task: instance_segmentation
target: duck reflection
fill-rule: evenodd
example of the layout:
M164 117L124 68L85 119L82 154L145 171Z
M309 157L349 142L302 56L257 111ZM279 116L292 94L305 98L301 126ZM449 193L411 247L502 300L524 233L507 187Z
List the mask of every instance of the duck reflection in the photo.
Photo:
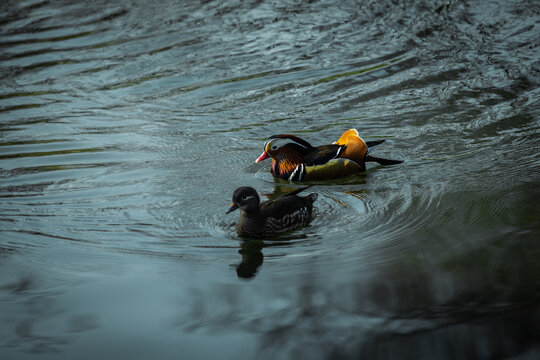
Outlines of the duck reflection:
M250 240L244 240L240 248L239 253L242 257L241 263L237 265L236 269L238 277L248 279L253 278L256 274L260 266L262 265L264 257L262 251L264 244L261 240L252 239Z
M317 198L317 193L311 193L306 196L297 196L297 194L307 189L309 186L295 189L275 187L272 194L266 195L271 199L261 203L260 198L256 190L250 187L240 187L234 192L232 203L227 213L240 209L241 215L236 229L239 236L244 239L239 252L242 256L242 261L237 267L237 275L242 278L250 278L254 277L263 261L262 248L266 246L262 239L284 240L280 235L307 226L312 219L313 203Z
M242 257L242 261L236 267L237 274L239 278L250 279L256 276L264 260L263 249L266 248L273 247L290 246L291 242L306 238L306 234L292 234L288 236L281 236L278 238L263 241L259 239L243 239L238 252Z
M263 248L277 246L289 246L291 242L306 237L305 234L290 232L308 225L312 219L313 203L317 197L316 192L305 196L296 195L317 184L311 184L300 188L290 183L285 184L277 181L271 193L260 193L264 199L268 197L268 201L260 202L259 194L255 189L248 187L240 187L234 192L233 201L227 212L228 213L240 208L241 214L236 230L242 241L239 251L243 259L236 267L238 277L248 279L255 277L264 260ZM336 189L339 193L349 195L365 201L366 189L351 189L347 186L340 185ZM340 197L329 196L330 200L344 207L349 206ZM268 225L268 220L275 221L275 217L284 223ZM303 215L299 208L308 213ZM285 220L292 222L294 224L287 224ZM296 217L291 216L292 212Z
M271 239L288 232L307 226L312 218L313 204L318 196L315 192L303 197L296 195L309 187L304 187L283 193L278 187L274 188L274 194L268 197L272 199L261 203L259 195L256 190L250 187L244 186L239 188L234 192L232 203L226 214L240 208L240 219L236 228L238 235L244 239L239 251L242 256L242 262L238 265L236 270L239 277L246 278L253 278L263 262L262 248L265 246L261 239Z

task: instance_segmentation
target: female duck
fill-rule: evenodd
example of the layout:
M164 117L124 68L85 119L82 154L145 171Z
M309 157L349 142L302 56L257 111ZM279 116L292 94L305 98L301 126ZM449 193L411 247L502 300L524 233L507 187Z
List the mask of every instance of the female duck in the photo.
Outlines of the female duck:
M233 195L233 201L226 214L240 208L241 212L241 216L237 228L238 235L243 237L258 238L267 238L274 237L282 233L294 230L305 226L311 221L312 217L313 202L317 199L317 193L312 193L304 197L295 195L308 187L301 188L287 194L276 199L260 203L260 199L255 189L251 187L241 187L236 189Z

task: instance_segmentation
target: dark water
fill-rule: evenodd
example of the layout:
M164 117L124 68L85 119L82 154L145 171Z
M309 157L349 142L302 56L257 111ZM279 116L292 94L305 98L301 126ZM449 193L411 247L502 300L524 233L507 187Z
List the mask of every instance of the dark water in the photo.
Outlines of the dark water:
M540 357L540 131L540 6L537 1L403 1L221 2L3 1L0 5L0 239L0 359L92 359L96 358L223 359L253 358L366 359L535 359ZM224 216L235 187L249 184L265 194L287 191L295 186L272 181L268 162L254 165L266 137L279 133L295 133L316 144L329 143L352 126L367 140L388 139L376 155L406 160L394 167L371 166L365 175L312 187L319 195L312 225L280 241L242 242L234 232L237 213Z

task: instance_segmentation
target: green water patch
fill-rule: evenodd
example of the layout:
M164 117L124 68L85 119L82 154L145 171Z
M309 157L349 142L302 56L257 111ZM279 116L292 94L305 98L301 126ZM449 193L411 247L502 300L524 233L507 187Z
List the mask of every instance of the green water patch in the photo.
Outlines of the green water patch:
M54 37L42 38L33 38L21 40L9 41L5 44L11 46L17 45L32 44L36 43L51 42L58 42L73 39L80 38L95 34L98 34L105 31L104 29L99 29L97 30L89 31L72 34Z
M372 71L387 67L403 59L403 57L398 57L400 58L393 59L387 62L376 65L361 69L357 70L349 71L343 73L337 74L320 79L316 81L317 84L334 80L340 78L345 77L354 76Z
M45 140L32 140L18 141L0 142L0 146L7 146L22 145L35 144L39 144L52 143L70 141L66 139L47 139Z
M30 91L28 92L16 92L0 94L0 100L5 99L17 98L22 97L35 96L46 95L62 93L59 91Z
M0 159L24 158L25 157L36 157L56 155L61 155L78 153L101 152L107 150L104 148L87 148L85 149L78 149L60 150L54 151L38 152L34 152L14 154L4 154L0 155Z

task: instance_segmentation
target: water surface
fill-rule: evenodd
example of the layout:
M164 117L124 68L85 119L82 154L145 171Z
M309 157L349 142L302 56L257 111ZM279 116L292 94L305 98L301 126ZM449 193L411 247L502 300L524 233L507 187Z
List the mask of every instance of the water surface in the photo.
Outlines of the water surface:
M135 0L117 3L106 1L6 1L1 4L0 29L0 357L8 359L129 358L291 358L531 359L539 357L540 308L539 222L540 206L539 5L534 1L408 2L240 2L148 2ZM268 135L292 132L314 144L331 143L347 128L356 128L366 140L387 139L375 155L404 160L404 164L388 167L370 165L366 174L312 186L319 195L312 224L277 241L243 241L234 233L238 213L224 215L236 186L251 186L269 196L296 188L294 184L273 181L268 162L254 164Z

